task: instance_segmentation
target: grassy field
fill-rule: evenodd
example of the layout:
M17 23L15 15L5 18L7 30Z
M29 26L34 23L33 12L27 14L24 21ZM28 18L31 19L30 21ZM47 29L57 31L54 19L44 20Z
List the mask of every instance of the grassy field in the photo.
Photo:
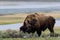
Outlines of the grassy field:
M45 37L38 37L26 38L7 38L8 36L11 32L14 33L14 34L11 35L13 35L16 34L16 32L18 36L18 33L16 31L12 31L8 30L9 31L5 31L1 32L0 30L0 40L60 40L60 36L58 37L47 37L49 36ZM60 27L55 27L55 29L54 27L55 33L59 34L60 32ZM46 31L42 32L42 35L45 35L49 34L48 28ZM1 36L4 36L4 34L6 38L2 38ZM23 33L20 33L20 35L23 35ZM1 33L2 33L2 34L1 35ZM11 36L10 35L10 37L11 37Z
M18 14L6 15L0 16L0 24L10 24L15 23L19 23L23 22L27 15L31 14L29 13L18 13ZM60 12L51 12L47 13L41 12L37 12L40 14L44 14L52 16L55 18L60 18Z

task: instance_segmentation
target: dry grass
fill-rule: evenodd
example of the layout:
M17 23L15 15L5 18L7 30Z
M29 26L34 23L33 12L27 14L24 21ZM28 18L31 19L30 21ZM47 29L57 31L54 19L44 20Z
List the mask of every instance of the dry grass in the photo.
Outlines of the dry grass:
M29 13L17 13L19 14L8 15L0 16L0 24L9 24L14 23L23 22L27 15L31 14ZM46 13L42 12L38 12L36 13L43 14L53 16L55 18L60 18L60 12L52 12ZM33 13L32 12L32 14L33 14Z
M31 13L19 13L17 14L10 15L0 16L1 17L20 17L24 18ZM56 18L60 18L60 12L51 12L47 13L43 12L38 12L36 13L48 15L52 16ZM32 12L31 14L33 14Z

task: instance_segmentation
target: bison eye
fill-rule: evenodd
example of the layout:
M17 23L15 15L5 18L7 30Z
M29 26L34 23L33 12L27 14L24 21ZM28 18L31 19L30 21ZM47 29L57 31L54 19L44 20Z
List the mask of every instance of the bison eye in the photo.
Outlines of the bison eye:
M35 19L31 20L32 21L27 20L30 25L34 25L37 21L38 20Z
M36 22L38 20L34 19L32 21Z

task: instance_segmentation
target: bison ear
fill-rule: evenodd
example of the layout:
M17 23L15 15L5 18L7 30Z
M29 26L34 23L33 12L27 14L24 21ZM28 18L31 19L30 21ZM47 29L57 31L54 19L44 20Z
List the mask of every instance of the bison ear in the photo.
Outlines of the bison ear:
M38 21L35 19L32 20L27 22L31 25L33 25Z

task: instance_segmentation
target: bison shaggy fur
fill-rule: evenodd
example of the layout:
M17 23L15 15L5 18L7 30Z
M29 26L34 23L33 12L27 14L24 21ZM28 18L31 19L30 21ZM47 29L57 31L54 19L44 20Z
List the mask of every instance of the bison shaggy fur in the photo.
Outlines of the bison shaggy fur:
M32 14L28 15L27 16L24 21L23 26L20 27L20 31L27 32L28 33L32 33L37 32L38 36L40 36L42 32L43 31L44 31L48 28L50 32L50 33L54 33L54 29L52 28L54 28L55 20L52 16L50 16L42 14L34 13L36 14Z

